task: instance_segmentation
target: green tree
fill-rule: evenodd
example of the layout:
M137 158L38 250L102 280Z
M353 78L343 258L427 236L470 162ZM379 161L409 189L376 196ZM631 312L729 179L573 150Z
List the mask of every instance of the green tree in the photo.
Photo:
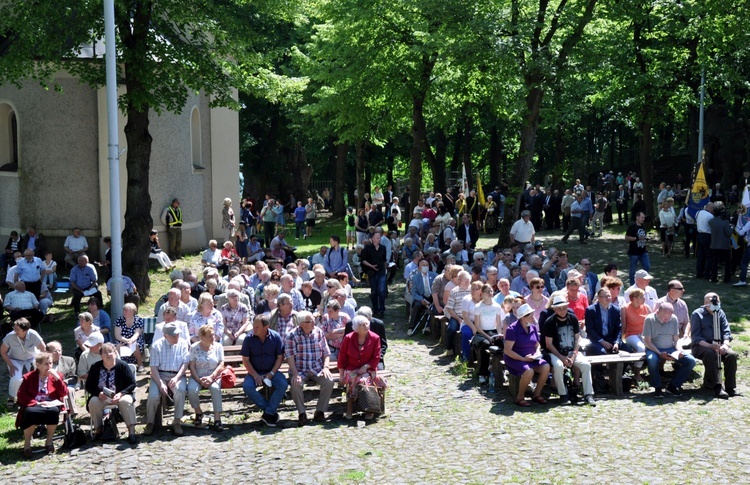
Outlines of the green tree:
M271 71L272 64L265 54L273 48L267 41L276 21L294 15L295 3L288 1L267 1L227 0L220 2L198 2L187 0L119 0L114 4L120 81L127 90L119 99L121 109L128 116L125 131L128 147L126 164L128 173L125 219L123 234L123 268L145 294L149 294L148 263L148 233L152 226L149 174L152 138L149 132L150 112L181 112L190 93L200 92L211 95L212 105L238 107L232 89L239 86L251 92L264 93L283 88L284 81ZM79 46L104 37L101 2L62 0L40 0L35 2L4 2L0 16L0 32L7 40L0 62L0 82L20 83L22 79L34 78L45 84L54 83L53 74L59 69L66 69L93 86L104 85L104 63L102 58L81 60L76 57Z

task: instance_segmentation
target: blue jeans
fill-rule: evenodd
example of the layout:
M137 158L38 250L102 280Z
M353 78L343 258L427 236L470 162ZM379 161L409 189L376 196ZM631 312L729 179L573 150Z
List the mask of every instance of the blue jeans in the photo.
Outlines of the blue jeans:
M448 325L446 332L446 350L453 350L454 346L454 343L456 335L459 330L460 326L459 322L453 318L449 318Z
M748 269L748 264L750 264L750 245L747 245L744 252L740 265L740 274L739 281L746 282L746 280Z
M681 358L676 361L680 364L670 384L678 388L687 380L696 364L695 358L688 354L684 354ZM661 359L660 355L647 348L646 351L646 360L649 372L651 386L655 388L661 388L661 377L659 371L659 363ZM659 348L660 351L670 353L676 350L673 346L668 348Z
M650 260L649 255L647 252L641 255L628 255L630 261L629 276L630 285L632 286L635 281L635 275L638 262L640 262L642 269L646 270L647 272L650 271Z
M277 372L271 380L273 389L270 399L267 401L257 389L254 379L248 374L243 383L243 389L246 395L265 413L273 415L277 414L277 409L284 397L288 386L287 380L283 373Z
M464 325L461 329L461 343L462 357L464 361L469 361L471 353L471 347L470 343L472 338L474 335L471 329L468 325Z
M373 313L385 313L385 304L386 286L387 274L384 270L383 272L379 272L369 277L371 293L371 302Z

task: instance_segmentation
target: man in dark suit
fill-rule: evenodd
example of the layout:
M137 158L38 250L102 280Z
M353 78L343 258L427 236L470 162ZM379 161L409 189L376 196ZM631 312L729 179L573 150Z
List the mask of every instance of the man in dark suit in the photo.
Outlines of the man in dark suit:
M627 205L629 197L628 192L623 185L619 185L618 189L613 192L612 196L615 200L618 214L618 222L621 226L623 223L623 215L624 213L625 225L629 225L629 222Z
M419 264L418 270L413 273L411 277L411 293L412 299L410 315L408 335L412 335L419 320L423 313L429 309L432 303L432 286L437 275L436 273L429 270L429 261L422 259Z
M542 231L542 219L544 207L545 200L546 198L545 194L540 191L542 190L533 190L532 192L531 201L529 209L531 213L531 221L534 226L536 232Z
M456 228L456 238L466 245L468 242L469 246L467 249L475 247L477 240L478 242L479 234L476 225L472 224L470 217L467 213L462 216L462 222L460 226Z
M372 310L369 306L362 306L357 309L356 315L361 315L366 317L370 322L370 330L378 335L381 341L381 351L380 362L378 365L378 370L382 370L385 368L384 363L384 357L387 351L388 347L387 339L385 331L385 326L383 321L373 317ZM345 325L345 335L351 333L353 330L351 320Z
M620 316L620 308L613 304L610 290L606 287L600 289L596 295L597 302L591 305L586 309L585 316L585 326L588 338L590 342L586 349L586 355L602 355L617 352L622 332L622 328Z

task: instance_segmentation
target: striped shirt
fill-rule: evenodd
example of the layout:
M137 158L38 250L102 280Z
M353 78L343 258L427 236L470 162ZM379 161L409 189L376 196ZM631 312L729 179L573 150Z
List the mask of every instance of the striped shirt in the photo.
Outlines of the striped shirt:
M447 316L447 310L450 309L454 311L460 318L461 308L461 303L465 296L470 295L471 291L470 287L464 290L459 285L450 290L448 301L445 305L444 312Z
M19 310L29 310L39 305L39 303L35 295L29 291L20 292L14 290L6 295L5 303L4 304L6 308L13 308Z
M178 372L182 366L189 361L189 350L188 343L183 339L178 339L177 343L173 345L168 342L165 338L161 338L152 344L150 352L150 363L151 367L155 367L161 372Z
M310 334L306 334L301 327L297 327L285 337L285 358L294 357L295 367L300 377L304 380L308 374L317 375L323 370L324 359L330 355L330 351L323 330L314 326Z

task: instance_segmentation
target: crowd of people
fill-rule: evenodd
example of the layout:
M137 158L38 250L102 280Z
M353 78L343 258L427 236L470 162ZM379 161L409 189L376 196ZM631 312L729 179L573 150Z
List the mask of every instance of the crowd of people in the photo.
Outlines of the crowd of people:
M502 354L508 373L520 382L516 405L545 404L544 389L550 375L561 405L581 399L595 407L594 372L587 356L621 352L644 352L648 379L656 398L680 394L698 359L704 360L704 385L722 399L737 395L735 376L737 355L731 348L732 335L718 293L706 292L701 306L689 311L680 280L670 279L661 296L652 285L647 247L649 223L660 230L663 256L670 256L678 226L685 227L685 256L696 255L698 277L716 280L719 262L727 263L725 281L730 281L731 248L718 238L750 234L750 221L741 210L730 223L717 186L710 202L691 222L684 208L675 216L681 197L664 183L660 188L658 222L646 220L642 184L634 174L601 176L596 193L579 181L564 191L529 185L523 193L522 211L510 230L507 245L478 250L480 231L493 232L509 214L500 186L481 205L475 192L424 193L413 201L408 191L400 198L377 187L348 209L344 221L345 242L336 234L309 259L297 257L296 248L288 243L283 206L270 195L256 211L253 200L243 199L238 219L228 198L223 205L224 244L212 239L201 257L202 272L173 269L181 254L182 211L177 198L163 211L162 220L168 227L169 251L163 253L155 230L150 234L151 254L169 272L173 287L156 304L157 324L151 345L145 436L153 433L157 407L163 397L174 403L173 433L180 437L186 398L195 412L193 424L202 427L204 412L197 394L204 388L211 394L214 430L223 431L221 382L225 367L224 346L239 346L246 377L242 389L261 411L261 421L271 428L279 422L278 408L289 387L300 427L308 421L302 386L311 380L321 388L312 420L324 422L334 382L329 368L334 360L350 400L344 417L351 418L357 395L372 387L382 392L388 384L380 375L388 347L383 316L391 282L402 277L409 309L409 336L433 314L449 319L444 357L453 357L457 338L461 361L476 362L480 386L502 378L491 374L487 350ZM104 407L116 405L128 429L130 442L135 444L135 381L144 368L145 328L136 303L128 303L114 323L103 309L96 270L87 257L88 243L77 228L65 245L74 305L79 324L74 331L76 347L72 357L63 356L59 342L46 343L31 327L43 318L51 303L43 303L57 272L43 239L31 227L23 239L14 234L9 243L13 288L4 301L14 326L0 348L11 375L9 404L19 404L18 421L25 431L44 424L52 434L61 411L73 412L75 389L85 389L95 440L102 437ZM564 245L575 231L581 244L603 234L605 223L612 222L615 207L628 244L629 286L622 282L615 262L596 270L585 256L574 263L566 250L546 246L536 236L543 231L560 231ZM306 205L298 201L291 212L297 239L313 236L319 204L311 197ZM358 307L350 286L364 280L369 284L371 306ZM661 365L670 360L674 371L668 383L662 382ZM646 385L641 361L632 368L633 378ZM745 250L739 284L744 286L750 250ZM530 402L524 392L535 377L537 383ZM81 300L87 296L87 311L81 312ZM286 362L289 376L279 371ZM45 447L54 452L49 438Z
M510 375L520 380L517 405L530 406L523 393L536 374L537 385L531 401L542 404L546 401L541 394L550 373L562 404L571 402L580 388L584 402L595 406L592 370L586 356L621 352L644 352L649 382L657 398L682 395L682 386L693 373L696 359L703 360L705 368L703 385L721 399L737 395L735 376L737 355L731 350L731 333L717 293L705 293L702 305L690 312L683 298L684 288L679 280L670 279L661 296L651 284L646 208L642 199L644 187L637 177L609 174L600 180L601 189L591 198L592 190L578 181L560 197L560 191L529 185L524 193L521 213L510 229L507 247L497 246L487 251L476 249L478 227L472 213L449 212L448 225L421 217L416 210L409 228L416 227L402 241L406 298L410 305L409 335L418 330L426 315L446 316L448 323L445 357L453 357L456 339L460 339L460 359L477 363L479 384L484 385L491 381L486 349L498 347ZM588 258L570 262L568 252L554 247L546 248L537 236L540 231L564 231L563 245L576 230L581 244L601 234L605 223L612 220L611 198L615 200L621 223L628 224L624 238L628 244L629 284L622 283L616 263L593 269ZM670 257L676 225L687 212L674 213L676 195L663 183L658 193L659 223L649 222L661 235L663 256ZM712 217L717 205L722 211L723 201L714 200L698 213L697 220L710 219L711 239L705 247L721 261L726 259L714 243L718 231L730 238L732 228L725 215ZM662 382L659 365L671 360L675 372L667 384ZM748 234L750 226L741 209L736 232ZM435 193L433 204L438 214L445 210L444 197ZM647 385L641 375L642 361L633 365L633 379ZM571 369L572 390L563 378L567 369ZM716 269L700 274L715 281ZM427 244L427 239L439 241L436 249ZM455 227L455 218L460 218L461 226ZM698 264L707 259L699 253ZM712 191L712 200L722 196ZM417 208L427 203L420 198Z

